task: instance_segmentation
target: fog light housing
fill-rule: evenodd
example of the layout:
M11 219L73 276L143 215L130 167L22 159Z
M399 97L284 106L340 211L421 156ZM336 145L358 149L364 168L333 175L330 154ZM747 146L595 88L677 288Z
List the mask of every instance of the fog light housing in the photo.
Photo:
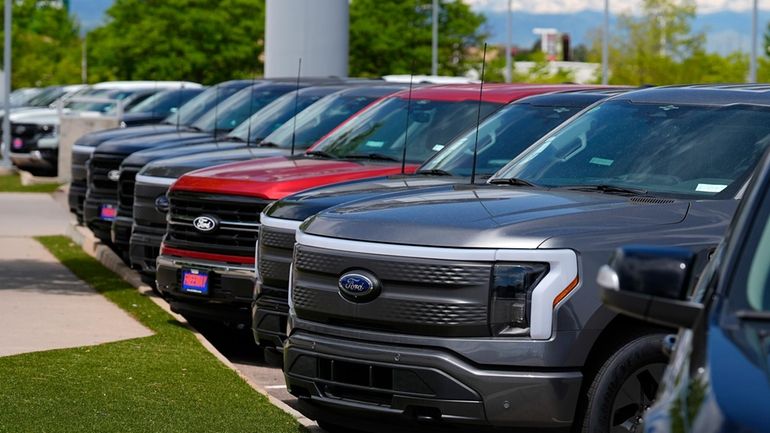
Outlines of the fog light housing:
M531 292L548 272L550 266L546 263L514 263L512 264L498 264L494 266L491 284L490 313L490 327L493 335L529 335Z

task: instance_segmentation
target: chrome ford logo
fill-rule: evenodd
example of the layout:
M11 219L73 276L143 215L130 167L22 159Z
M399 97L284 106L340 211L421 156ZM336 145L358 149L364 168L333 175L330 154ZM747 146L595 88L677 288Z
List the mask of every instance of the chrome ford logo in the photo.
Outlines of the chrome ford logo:
M169 208L169 200L165 195L161 195L156 198L155 202L155 206L156 210L162 213L164 213L168 212Z
M119 180L120 174L119 170L112 170L107 173L108 180L116 182Z
M193 225L198 231L205 232L209 232L215 230L218 226L218 222L215 218L208 216L203 215L198 217L193 220Z
M378 280L371 273L360 271L343 274L340 278L338 284L340 294L347 299L356 302L362 302L370 300L376 297L379 293L380 289Z

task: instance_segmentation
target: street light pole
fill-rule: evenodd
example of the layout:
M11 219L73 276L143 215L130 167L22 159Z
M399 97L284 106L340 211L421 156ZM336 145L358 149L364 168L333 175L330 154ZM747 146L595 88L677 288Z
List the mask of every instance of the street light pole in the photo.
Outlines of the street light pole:
M608 84L608 67L609 45L609 0L604 0L604 17L602 37L602 84Z
M4 9L4 65L3 69L4 81L3 85L4 91L4 105L5 113L3 117L2 128L2 154L3 158L0 163L3 168L11 168L10 153L10 143L11 139L10 122L10 103L12 63L11 62L11 30L12 10L13 0L5 0Z
M511 57L512 41L512 0L508 0L507 19L507 35L505 48L506 50L505 56L506 68L505 79L506 83L512 83L512 61Z
M757 81L757 67L758 47L758 43L757 39L758 35L758 0L753 0L751 40L751 52L750 67L748 79L748 82L753 83Z
M432 11L432 63L431 74L437 77L438 73L438 17L439 13L438 12L439 4L438 0L433 0Z

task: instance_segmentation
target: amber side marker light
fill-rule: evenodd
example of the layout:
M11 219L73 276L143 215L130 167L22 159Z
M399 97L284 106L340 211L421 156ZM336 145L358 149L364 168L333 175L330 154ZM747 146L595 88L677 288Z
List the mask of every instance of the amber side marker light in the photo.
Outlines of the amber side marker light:
M574 290L577 286L579 282L579 277L576 276L570 284L555 297L553 303L553 307L555 307Z

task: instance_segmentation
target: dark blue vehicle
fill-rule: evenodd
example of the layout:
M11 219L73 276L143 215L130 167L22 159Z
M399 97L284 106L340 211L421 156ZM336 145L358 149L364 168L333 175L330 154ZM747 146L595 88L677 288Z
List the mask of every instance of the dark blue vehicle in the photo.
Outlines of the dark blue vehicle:
M636 431L653 433L751 433L770 432L770 153L767 153L747 192L726 239L713 255L697 283L692 282L704 260L686 250L638 246L630 246L618 250L609 264L600 270L598 280L603 289L604 305L624 314L664 326L681 328L677 337L669 336L663 348L673 349L671 360L661 382L657 400L644 415L644 420Z

